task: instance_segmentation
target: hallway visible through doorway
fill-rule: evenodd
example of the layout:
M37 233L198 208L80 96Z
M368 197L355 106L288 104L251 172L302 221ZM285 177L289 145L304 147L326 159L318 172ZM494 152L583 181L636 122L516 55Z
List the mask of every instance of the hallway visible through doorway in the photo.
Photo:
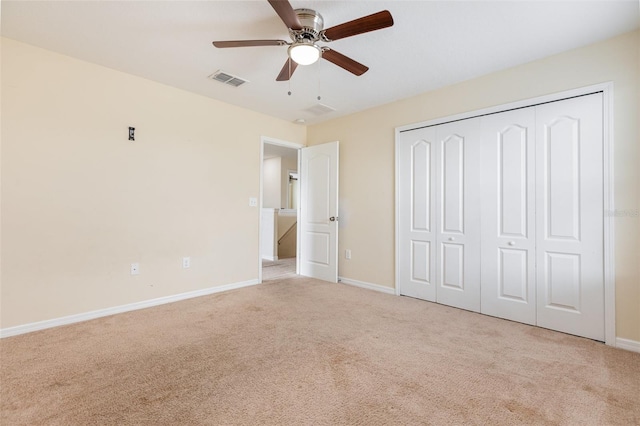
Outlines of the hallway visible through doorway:
M298 184L298 155L299 149L292 146L263 141L262 164L262 180L261 245L262 279L268 280L296 273L298 202L299 189Z

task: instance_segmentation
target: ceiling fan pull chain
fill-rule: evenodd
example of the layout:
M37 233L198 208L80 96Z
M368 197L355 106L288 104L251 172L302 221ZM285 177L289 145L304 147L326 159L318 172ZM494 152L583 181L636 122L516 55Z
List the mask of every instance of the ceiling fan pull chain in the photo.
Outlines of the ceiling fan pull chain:
M289 91L288 89L288 94L290 97L292 93L291 90L291 62L290 60L287 62L288 66L288 73L289 77L287 81L288 81Z

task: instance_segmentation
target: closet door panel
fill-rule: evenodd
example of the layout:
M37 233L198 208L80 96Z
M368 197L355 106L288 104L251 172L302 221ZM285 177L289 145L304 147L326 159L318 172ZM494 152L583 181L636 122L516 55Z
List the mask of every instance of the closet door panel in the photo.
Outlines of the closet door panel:
M438 210L436 242L437 246L437 263L436 280L438 285L436 293L438 302L452 306L480 312L480 236L479 207L480 171L479 119L475 118L436 126L436 134L438 159L437 180L437 194Z
M446 139L441 142L441 179L441 218L442 232L464 234L464 222L465 162L464 150L465 148L465 139L461 136L457 134L450 134Z
M537 211L536 239L537 243L537 285L538 325L549 328L598 340L604 340L603 204L603 163L602 94L596 94L547 104L536 107L537 123Z
M398 257L399 269L398 274L400 294L432 301L436 301L435 274L435 252L433 248L435 244L434 213L433 202L435 198L433 187L435 136L435 128L427 128L408 131L400 134L397 147L398 163Z
M481 313L530 324L536 323L535 283L535 111L532 107L483 117L481 125L482 145L482 224Z

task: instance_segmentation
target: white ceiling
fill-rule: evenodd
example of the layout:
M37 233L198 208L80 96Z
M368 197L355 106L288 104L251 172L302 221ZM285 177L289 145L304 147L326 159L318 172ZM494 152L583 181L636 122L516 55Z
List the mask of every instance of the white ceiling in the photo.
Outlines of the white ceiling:
M214 40L252 39L289 39L287 30L267 1L12 1L2 0L2 36L41 47L287 120L305 119L310 124L369 108L606 39L639 28L639 0L470 1L290 1L294 8L311 8L323 14L326 28L385 9L393 15L395 23L393 27L332 42L330 47L370 67L363 76L357 77L326 61L297 69L290 83L274 81L287 57L286 46L216 49L210 44ZM235 88L211 80L206 77L219 69L249 80L248 84ZM320 102L337 110L320 116L305 111Z

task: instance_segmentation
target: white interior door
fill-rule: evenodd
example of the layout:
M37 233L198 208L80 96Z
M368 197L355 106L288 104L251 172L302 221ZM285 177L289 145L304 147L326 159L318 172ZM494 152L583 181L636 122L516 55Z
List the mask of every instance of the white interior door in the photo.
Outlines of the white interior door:
M604 281L603 258L603 118L602 93L547 104L536 107L536 138L537 188L536 219L538 325L549 328L598 340L604 340Z
M436 136L435 126L403 132L399 135L397 147L398 205L398 275L400 294L436 302L435 267L435 225L433 201Z
M399 136L397 148L398 204L398 275L400 294L423 299L474 311L480 311L480 173L479 118L402 132Z
M481 257L482 261L481 276L481 313L530 324L536 324L535 229L535 107L521 109L482 117L482 206Z
M436 194L438 212L436 222L436 299L438 303L478 312L480 311L480 158L479 118L474 118L436 126L437 157Z
M300 209L299 230L300 234L299 261L299 274L337 283L338 278L338 158L339 146L338 141L301 149L300 180Z

